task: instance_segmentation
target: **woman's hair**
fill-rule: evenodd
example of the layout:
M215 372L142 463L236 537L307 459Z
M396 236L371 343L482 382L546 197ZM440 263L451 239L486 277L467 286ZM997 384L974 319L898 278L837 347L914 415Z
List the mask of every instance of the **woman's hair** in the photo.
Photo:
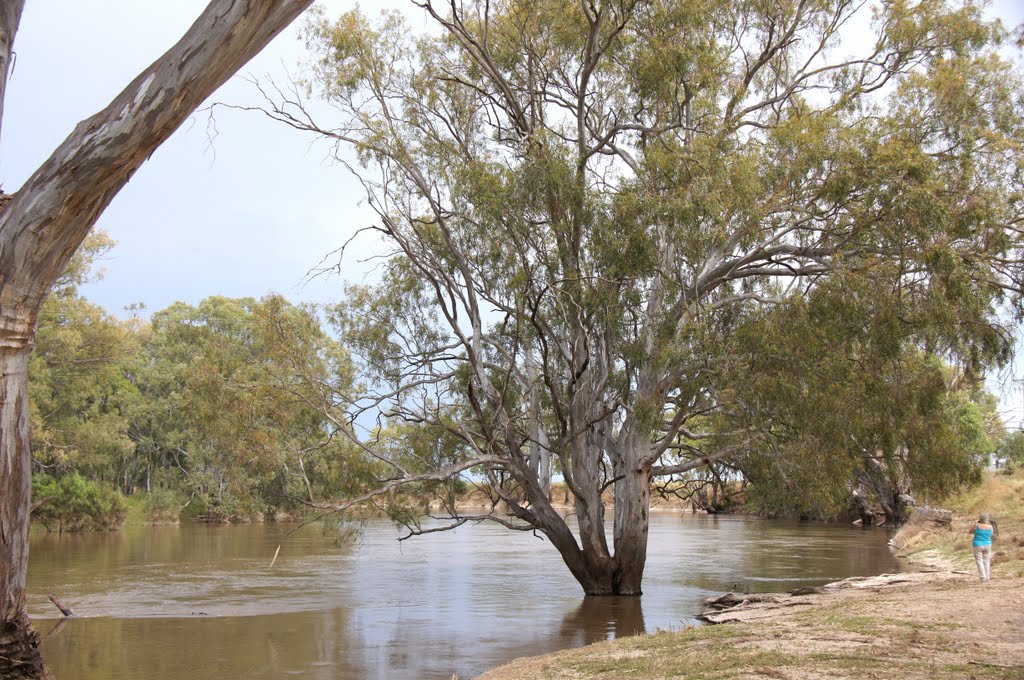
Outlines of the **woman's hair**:
M979 522L984 523L988 523L989 521L989 515L985 513L981 513L979 516Z

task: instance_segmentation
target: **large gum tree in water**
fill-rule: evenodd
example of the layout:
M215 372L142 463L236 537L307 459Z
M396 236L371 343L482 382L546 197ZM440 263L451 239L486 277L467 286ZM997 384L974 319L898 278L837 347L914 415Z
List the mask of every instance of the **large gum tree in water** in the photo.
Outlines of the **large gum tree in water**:
M396 13L369 20L357 12L311 21L312 72L304 87L268 89L268 115L329 140L360 179L378 219L370 228L391 250L373 286L353 286L336 319L372 377L372 393L354 412L377 406L392 432L416 433L406 445L372 452L394 464L390 487L475 458L482 486L509 511L488 518L546 535L588 595L640 595L647 547L651 483L757 447L767 433L744 425L744 404L728 380L739 373L726 349L730 324L750 311L806 295L836 277L859 278L858 290L890 297L897 310L933 309L946 333L929 348L947 360L998 355L1008 339L996 319L1020 294L1019 247L1022 134L1019 78L996 51L1006 31L983 19L979 4L926 0L861 3L844 0L519 0L413 1L429 26L419 35ZM553 470L562 474L576 511L564 519L548 499ZM314 90L339 113L328 121L305 102ZM451 511L450 526L481 518ZM606 499L613 507L612 536L606 534Z
M37 651L38 641L25 612L25 581L27 564L31 477L28 417L27 370L39 309L54 282L99 215L136 170L201 103L306 8L312 0L213 0L181 40L142 73L103 110L80 124L13 196L0 196L0 678L49 677ZM0 7L0 114L17 29L25 0L5 0Z

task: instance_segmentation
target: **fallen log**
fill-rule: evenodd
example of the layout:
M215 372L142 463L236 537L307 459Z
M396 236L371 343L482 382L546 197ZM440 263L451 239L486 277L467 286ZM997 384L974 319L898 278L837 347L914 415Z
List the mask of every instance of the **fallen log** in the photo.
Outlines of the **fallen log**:
M905 572L897 574L882 574L875 576L857 576L815 587L801 587L787 593L758 593L750 594L730 592L705 600L702 612L695 618L708 623L722 623L771 617L776 610L792 607L809 605L818 600L818 596L823 596L844 590L867 590L878 592L924 580L934 579L938 574L928 574L920 572ZM951 576L947 571L941 574Z
M729 592L719 596L706 599L704 603L704 611L721 611L760 602L774 602L785 595L777 593L739 593Z
M934 508L915 508L912 513L908 522L911 525L923 525L947 529L951 528L953 514L952 511Z
M750 609L770 610L782 607L798 606L809 604L809 600L794 596L788 593L736 593L730 592L723 595L707 599L704 604L703 610L696 618L702 621L714 624L740 620L738 616L746 618ZM745 612L741 616L738 612Z
M777 610L792 607L809 606L814 604L814 600L808 598L788 597L788 599L780 599L764 600L754 603L743 603L731 608L718 611L705 611L698 615L696 619L712 624L719 624L733 622L752 621L761 618L772 618L776 615Z

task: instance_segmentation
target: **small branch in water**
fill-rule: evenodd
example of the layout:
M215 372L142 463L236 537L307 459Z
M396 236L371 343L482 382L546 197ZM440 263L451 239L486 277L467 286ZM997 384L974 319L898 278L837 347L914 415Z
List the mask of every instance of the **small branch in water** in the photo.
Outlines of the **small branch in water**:
M63 616L68 617L74 616L74 612L69 608L64 605L55 595L51 594L47 596L53 604L62 612Z
M281 545L279 545L276 550L273 558L268 568L272 568L274 564L275 563L281 548Z

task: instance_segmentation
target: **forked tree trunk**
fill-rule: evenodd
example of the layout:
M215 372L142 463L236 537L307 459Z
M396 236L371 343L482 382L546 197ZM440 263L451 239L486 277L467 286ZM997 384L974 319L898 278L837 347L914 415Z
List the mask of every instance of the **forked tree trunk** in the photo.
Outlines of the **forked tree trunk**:
M555 540L551 532L545 531L587 596L642 596L642 582L646 561L649 524L649 503L650 499L649 474L643 470L624 476L616 486L614 553L610 555L604 545L602 526L600 540L583 541L581 548L566 527L562 540Z
M27 363L40 307L51 286L98 217L139 166L211 94L309 5L313 0L214 0L178 43L142 73L105 110L82 122L9 201L0 199L0 479L0 678L49 677L38 656L37 639L24 610L31 486L27 391ZM0 5L0 117L13 44L24 0L4 0Z
M614 553L609 552L602 519L604 515L594 483L580 491L594 490L593 494L575 499L580 540L575 537L562 517L555 512L540 485L524 480L533 515L532 521L547 536L587 596L642 596L642 581L646 560L649 523L650 488L650 472L637 464L641 453L638 449L629 459L631 464L626 466L615 486ZM586 475L578 468L576 479Z

